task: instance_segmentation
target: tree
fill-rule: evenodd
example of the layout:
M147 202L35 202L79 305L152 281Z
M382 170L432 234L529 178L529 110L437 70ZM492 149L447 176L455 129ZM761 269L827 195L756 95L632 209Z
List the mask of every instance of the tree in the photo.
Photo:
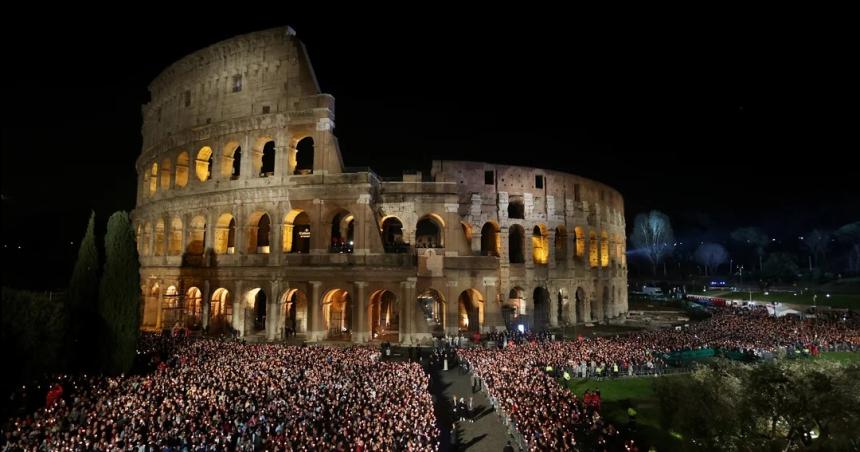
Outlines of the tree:
M640 214L636 216L632 233L630 239L632 244L637 248L642 249L652 266L652 272L655 276L657 266L671 249L674 238L672 228L668 216L657 210L653 210L646 214Z
M769 242L769 238L765 232L759 228L755 227L745 227L743 228L739 228L732 232L731 235L732 239L743 244L753 249L758 257L759 261L759 271L763 271L763 257L765 253L765 248Z
M789 282L796 280L800 271L794 255L789 253L781 252L770 254L764 263L763 274L764 278L774 280Z
M840 241L848 245L848 271L851 272L856 273L860 272L860 221L848 224L847 224L839 228L835 233Z
M721 264L726 263L729 259L728 253L722 245L713 243L704 243L698 247L695 253L695 260L704 267L706 276L713 273Z
M813 261L816 268L823 261L826 262L826 257L832 234L828 231L825 230L815 229L804 238L804 242L807 248L809 249L813 256Z
M105 370L111 373L126 372L130 370L135 358L139 324L140 284L138 255L136 250L134 233L127 212L121 211L113 213L108 221L105 239L105 264L99 292L99 310L102 323L101 327L103 348L102 353Z
M97 314L99 282L99 265L94 233L95 213L92 212L83 238L81 242L78 255L68 287L65 307L68 324L66 329L65 356L66 364L72 367L82 367L86 368L95 365L94 359L98 356L94 352L97 346L96 322Z

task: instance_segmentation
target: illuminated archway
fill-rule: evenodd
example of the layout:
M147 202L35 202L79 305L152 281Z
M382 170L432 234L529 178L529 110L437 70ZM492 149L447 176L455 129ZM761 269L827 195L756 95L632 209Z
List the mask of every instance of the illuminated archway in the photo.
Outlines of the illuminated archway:
M209 146L204 146L198 151L195 164L196 174L199 181L206 181L211 179L212 162L213 152Z
M241 147L237 141L229 141L222 149L222 153L220 167L220 176L226 179L235 180L239 178L241 173L242 150Z
M159 219L156 223L155 228L155 237L154 256L161 256L165 255L165 224L163 219Z
M175 186L179 188L185 187L188 183L189 171L189 157L188 153L183 151L178 155L176 163L175 176Z
M599 258L598 247L597 236L594 230L591 230L589 234L589 265L593 268L597 268L599 263Z
M307 175L313 173L314 161L314 155L315 151L314 146L314 141L312 137L303 137L296 145L296 161L294 174L299 175Z
M171 159L164 159L160 170L161 174L160 178L161 188L164 191L169 189L170 187L172 168Z
M304 334L307 330L307 316L308 302L306 294L302 291L297 289L292 289L285 292L281 299L281 304L283 323L283 331L286 336L293 334Z
M185 302L185 321L187 327L194 328L199 327L202 321L202 293L199 288L193 286L186 291Z
M416 226L416 248L444 248L443 232L445 225L441 217L436 214L428 214L419 219Z
M182 220L178 217L174 217L171 221L171 225L168 243L168 254L172 256L179 256L182 252L182 243L183 227Z
M481 254L484 256L491 256L500 257L500 245L499 241L500 231L499 227L496 223L491 221L484 224L481 230Z
M267 308L267 293L261 288L256 288L249 291L246 297L246 301L248 308L247 314L250 316L250 322L246 323L245 331L249 333L254 333L266 330Z
M547 264L548 260L548 241L546 229L544 225L538 225L533 228L532 241L533 262L536 264Z
M205 232L206 224L203 216L197 216L192 219L189 229L189 239L186 246L186 252L191 255L203 255L205 244Z
M324 296L322 302L322 315L324 326L327 332L327 337L330 339L348 340L351 335L351 299L350 295L346 290L340 289L334 289L327 292Z
M150 168L149 177L149 191L150 195L154 195L156 192L158 187L159 177L158 162L153 162Z
M564 226L560 225L556 227L554 242L555 241L554 245L555 259L556 262L562 262L566 260L567 250L567 235L566 230Z
M534 313L534 317L533 328L539 331L547 329L550 324L550 296L548 290L543 287L538 287L533 290Z
M307 254L310 250L311 231L310 222L310 217L303 211L299 209L294 209L285 216L282 235L283 247L283 252L290 253Z
M600 257L601 267L609 267L609 242L608 235L606 231L601 231L600 248Z
M475 289L470 288L462 292L458 298L458 327L460 331L480 332L484 322L484 299L480 292Z
M378 340L388 342L399 342L399 303L395 294L388 290L377 290L370 295L367 310L368 324L370 328L371 340Z
M151 223L148 222L143 226L142 241L143 256L148 256L152 255L152 237L153 231Z
M408 244L405 243L403 233L403 226L401 221L398 217L390 216L383 219L381 231L382 233L384 252L388 253L405 253L408 249Z
M232 325L232 302L230 298L230 294L228 290L224 288L219 288L214 291L210 301L209 324L209 328L210 332L216 333L224 331Z
M329 253L352 253L354 248L354 236L355 218L348 210L340 209L332 216L331 225Z
M435 336L444 336L445 332L445 300L441 293L436 290L431 288L423 291L417 296L418 309L425 321L420 328L426 327L427 331L431 333Z
M229 213L224 213L219 218L216 224L214 242L214 250L216 254L235 254L236 223L235 218Z
M270 236L271 224L269 214L263 211L258 211L251 214L247 228L248 232L248 243L247 254L270 254Z

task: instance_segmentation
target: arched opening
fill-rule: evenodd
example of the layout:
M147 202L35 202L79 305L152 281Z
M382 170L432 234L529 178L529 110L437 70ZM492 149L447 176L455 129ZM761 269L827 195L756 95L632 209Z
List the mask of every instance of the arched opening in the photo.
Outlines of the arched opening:
M201 255L204 253L205 239L205 230L206 226L204 216L197 216L192 219L189 229L189 238L186 247L186 252L191 255Z
M418 220L416 227L416 248L440 248L444 247L442 233L444 225L440 217L434 214L429 214Z
M539 331L546 330L550 324L550 298L548 290L543 287L538 287L533 290L534 310L534 329Z
M519 198L509 199L508 208L507 210L508 214L508 218L513 219L524 219L524 204L523 200Z
M227 162L229 162L229 176L231 180L238 180L241 174L242 152L241 146L236 145L234 149L230 154Z
M592 286L594 289L593 296L594 294L594 299L590 303L590 320L594 322L599 322L600 318L601 318L598 311L601 307L598 292L599 288L597 280L594 280Z
M178 256L182 254L182 243L183 227L182 220L178 217L174 217L171 221L171 228L168 243L168 254L172 256Z
M214 333L218 333L226 331L232 326L232 302L230 298L230 294L228 290L224 288L219 288L214 291L210 301L210 317L208 327L210 332Z
M156 223L155 230L155 243L154 256L163 256L165 253L165 224L163 219L159 219Z
M585 308L586 298L584 289L582 287L578 287L575 293L575 316L576 314L575 322L580 323L584 323L586 320L585 316L586 310Z
M352 253L354 248L354 227L355 225L354 216L346 210L341 210L336 213L332 219L331 225L330 246L329 251L332 253Z
M502 315L506 328L510 330L517 330L517 319L522 315L526 315L526 308L525 291L521 287L515 286L509 292L508 298L502 307Z
M483 225L481 232L481 254L484 256L491 256L500 257L500 248L499 237L500 233L498 225L493 222L488 222Z
M307 330L307 314L308 302L306 294L302 291L297 289L291 289L284 294L281 301L283 312L282 318L284 319L283 330L284 336L289 337L296 334L304 334Z
M484 301L480 292L474 289L468 289L460 293L458 300L458 327L460 331L477 332L481 332L484 319Z
M260 177L266 177L273 176L275 171L275 167L276 149L274 141L268 141L264 146L262 152L262 156L260 172Z
M305 137L296 144L296 162L294 174L299 175L313 174L314 156L315 151L314 146L314 142L312 137Z
M213 152L209 146L204 146L198 151L196 161L196 175L199 181L206 181L211 179L212 161Z
M509 262L512 264L520 264L525 262L524 255L524 229L519 225L512 225L509 229Z
M267 301L267 297L265 291L261 288L255 288L248 292L247 301L249 309L248 313L252 318L250 333L255 333L266 329Z
M170 187L172 168L171 159L165 159L162 161L161 174L161 190L168 190Z
M166 288L162 298L162 326L169 328L181 327L183 324L183 314L184 314L179 302L179 294L175 285L171 285Z
M611 296L612 292L611 292L609 287L605 286L603 292L603 316L602 316L604 320L608 320L612 318L613 314L611 310Z
M596 233L592 230L589 234L589 263L591 268L597 268L599 263L598 246L597 238Z
M248 228L248 245L247 254L270 254L270 218L268 214L264 212L256 212L251 215Z
M533 262L536 264L547 264L548 260L548 243L547 234L544 225L538 225L533 228L532 242L533 248Z
M176 164L175 177L175 186L180 188L186 186L188 182L189 172L189 157L188 153L183 151L178 155Z
M370 328L371 340L377 340L385 342L399 342L399 304L397 298L393 292L386 290L379 290L370 295L368 308L368 323Z
M439 292L434 289L426 289L417 296L418 309L425 321L424 325L430 333L437 337L444 336L445 332L444 330L445 324L445 303L444 298Z
M214 250L216 254L235 254L236 221L234 217L229 213L225 213L220 216L216 224Z
M148 222L144 225L142 237L142 242L143 256L148 256L152 255L152 237L153 231L151 223Z
M202 322L202 293L199 288L193 286L186 291L185 302L185 325L190 328L198 330Z
M351 335L351 298L349 293L342 289L334 289L327 292L323 298L323 306L322 306L324 325L328 339L349 340Z
M600 251L600 255L601 267L608 267L609 263L609 242L608 235L606 231L602 231L601 234Z
M388 217L382 221L382 235L384 251L387 253L404 253L408 251L408 245L404 241L402 222L396 217Z
M562 226L558 226L555 231L554 245L555 259L556 262L564 262L566 258L567 252L567 240L566 229Z
M310 219L308 215L302 210L296 209L288 213L285 218L283 230L283 252L288 253L305 254L309 253L311 236Z
M158 163L154 162L150 168L149 179L149 191L150 195L154 195L156 193L158 186L158 179L159 175L158 168Z
M580 227L575 227L576 255L577 259L582 260L585 254L585 237L583 229Z
M571 323L571 305L566 289L560 289L557 295L558 299L557 309L558 315L557 322L561 325L565 325Z

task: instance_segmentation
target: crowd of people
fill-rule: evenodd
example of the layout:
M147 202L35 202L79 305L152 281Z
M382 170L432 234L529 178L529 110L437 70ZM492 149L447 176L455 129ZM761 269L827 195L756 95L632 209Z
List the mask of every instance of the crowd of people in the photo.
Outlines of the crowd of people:
M438 435L427 375L418 363L383 361L376 349L365 347L333 348L286 346L261 344L249 345L230 340L188 339L150 373L109 378L82 376L75 384L78 389L31 414L10 418L3 427L2 448L12 450L320 450L438 450ZM143 346L150 351L164 348L157 339L146 339Z
M559 375L589 377L623 374L644 369L653 371L667 365L661 358L666 353L707 348L760 353L786 347L802 348L827 347L838 344L853 350L860 347L860 328L856 323L768 317L755 311L736 311L725 309L715 313L710 320L692 324L685 328L648 331L610 337L583 338L571 341L549 341L545 337L521 341L514 340L501 348L462 348L457 350L458 357L485 385L488 394L494 404L510 417L531 450L568 450L585 441L591 448L613 450L631 446L623 441L615 427L599 416L599 400L595 403L593 394L589 394L588 401L579 399L556 380Z

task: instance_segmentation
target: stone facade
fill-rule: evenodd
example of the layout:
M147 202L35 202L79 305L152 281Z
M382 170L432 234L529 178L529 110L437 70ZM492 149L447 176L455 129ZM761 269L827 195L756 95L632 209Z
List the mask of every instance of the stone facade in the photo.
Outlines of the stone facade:
M212 332L232 328L242 335L275 341L291 330L311 341L334 339L354 341L387 340L416 344L435 335L521 326L538 329L573 323L606 321L627 313L624 204L620 193L601 183L557 171L460 161L434 161L429 174L407 174L395 181L380 178L370 170L344 168L334 129L334 98L321 92L303 46L288 27L235 37L187 56L166 69L150 84L151 101L143 107L143 149L136 163L139 187L134 218L141 264L143 329L158 329L185 324Z

